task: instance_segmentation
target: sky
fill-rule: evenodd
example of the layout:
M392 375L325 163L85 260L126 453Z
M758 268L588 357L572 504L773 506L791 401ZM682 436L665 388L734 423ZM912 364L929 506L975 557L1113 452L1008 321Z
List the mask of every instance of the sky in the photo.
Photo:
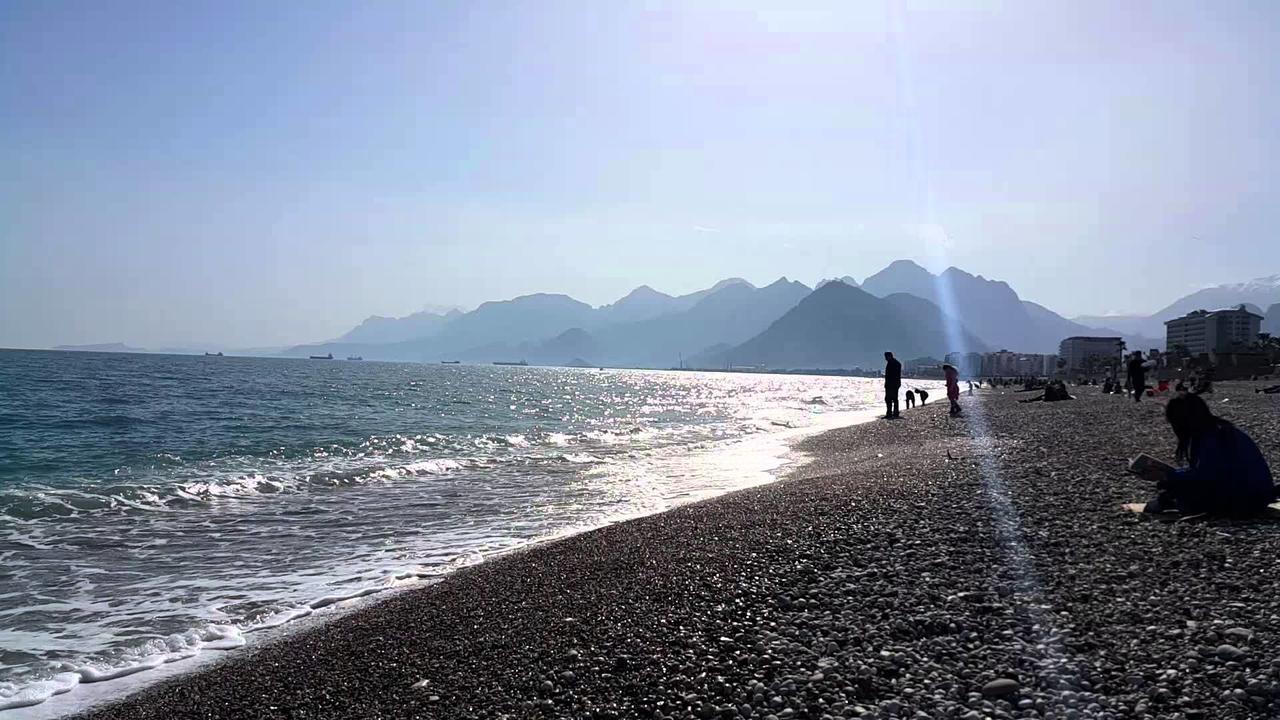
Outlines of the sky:
M1067 315L1153 311L1198 287L1280 273L1280 210L1273 170L1280 159L1280 4L1260 2L829 2L396 2L94 2L14 0L0 4L0 347L116 342L148 347L208 344L244 349L334 338L370 314L401 316L431 305L468 305L535 292L561 292L594 304L609 303L642 283L676 295L737 275L762 284L783 276L809 283L841 274L861 279L899 258L913 258L937 272L950 265L1008 282L1024 297Z

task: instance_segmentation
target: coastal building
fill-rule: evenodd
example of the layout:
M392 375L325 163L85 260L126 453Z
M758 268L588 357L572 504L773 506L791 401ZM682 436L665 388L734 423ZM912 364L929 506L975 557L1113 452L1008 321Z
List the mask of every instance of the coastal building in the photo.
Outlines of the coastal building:
M1123 344L1122 338L1116 337L1072 336L1061 341L1058 356L1065 362L1063 370L1070 376L1101 374L1105 369L1120 366Z
M1223 352L1248 347L1257 339L1263 317L1240 306L1235 308L1210 311L1197 310L1181 317L1166 321L1166 351L1195 355L1212 352Z
M1052 354L1020 353L1003 349L998 351L983 353L972 352L966 353L952 352L945 355L945 361L958 369L962 377L1051 377L1055 369L1057 356Z
M932 357L926 356L907 360L903 364L903 374L910 377L927 378L943 377L941 365L944 362Z
M962 377L978 377L982 375L983 354L976 352L968 352L964 353L956 352L952 352L945 355L945 362L956 368Z

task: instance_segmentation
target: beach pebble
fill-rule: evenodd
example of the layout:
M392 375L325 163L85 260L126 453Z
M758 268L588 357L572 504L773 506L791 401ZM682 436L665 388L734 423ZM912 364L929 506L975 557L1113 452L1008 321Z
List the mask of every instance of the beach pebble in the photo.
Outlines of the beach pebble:
M1234 627L1225 631L1224 634L1227 638L1237 642L1247 642L1252 639L1254 634L1252 630L1240 627Z
M1013 679L1001 678L987 683L983 686L981 691L983 696L988 697L1002 697L1015 694L1019 691L1020 687L1019 683Z
M1245 657L1246 653L1240 649L1230 644L1222 644L1215 649L1214 653L1218 659L1225 661L1237 661Z

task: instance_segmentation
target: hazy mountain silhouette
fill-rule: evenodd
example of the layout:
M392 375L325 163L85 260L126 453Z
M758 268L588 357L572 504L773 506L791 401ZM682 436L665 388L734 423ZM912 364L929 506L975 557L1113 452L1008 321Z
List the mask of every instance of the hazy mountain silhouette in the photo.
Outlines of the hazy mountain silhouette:
M1250 310L1259 314L1266 314L1269 307L1280 302L1280 274L1239 283L1228 283L1202 289L1180 298L1151 315L1085 316L1075 317L1075 321L1086 324L1099 324L1160 339L1159 344L1152 347L1162 347L1165 334L1164 322L1200 309L1211 310L1233 307L1243 304Z
M576 359L614 365L668 367L677 364L681 353L692 354L718 342L734 344L750 337L799 301L810 289L801 284L781 281L766 288L757 288L741 278L729 278L701 291L673 297L643 285L612 304L596 308L564 295L538 294L482 304L476 310L441 318L421 313L387 322L371 318L337 341L292 347L280 354L297 358L333 352L334 356L360 355L367 359L434 362L455 359L477 362L526 359L537 364L563 364ZM426 334L388 342L374 342L365 338L402 337L415 327Z
M1280 336L1280 303L1272 303L1265 312L1260 332L1269 333L1274 336Z
M985 350L987 345L928 300L906 293L894 293L882 298L840 282L829 282L813 292L758 335L729 350L711 354L698 360L710 366L735 365L761 365L772 368L879 368L883 363L883 351L890 350L903 360L928 355L942 356L952 345L954 337L973 350Z
M743 278L729 278L718 282L710 288L680 296L673 296L657 291L647 285L642 285L614 303L598 308L592 324L597 327L614 324L643 321L664 315L689 309L707 296L729 286L740 285L753 286Z
M600 355L599 347L594 337L588 332L580 328L571 328L550 339L537 344L530 348L528 352L521 356L534 364L578 366L590 365L594 358Z
M759 289L740 278L729 278L698 292L673 297L644 284L613 303L595 308L562 294L535 294L484 304L470 312L441 314L426 311L401 318L371 317L334 342L294 347L281 354L298 357L331 352L336 356L361 355L368 359L427 361L458 359L481 362L527 358L533 363L562 364L577 359L605 366L671 367L683 359L708 358L747 343L798 304L811 291L802 284L784 279ZM1060 340L1071 335L1119 335L1133 348L1163 347L1163 320L1202 307L1209 309L1243 303L1265 307L1280 303L1280 276L1200 290L1149 317L1123 316L1067 319L1040 305L1022 300L1009 285L952 267L937 276L910 260L899 260L863 281L861 291L886 301L900 313L923 312L917 327L929 327L937 311L950 316L968 332L962 337L978 341L968 348L953 347L950 339L941 335L927 348L931 354L981 346L1031 352L1056 352ZM838 283L824 279L819 290L834 284L855 289L853 278L846 276ZM894 295L911 296L929 302L925 307ZM904 336L905 354L918 338ZM807 350L816 357L825 357L820 347ZM1268 328L1280 321L1268 318Z
M865 291L878 297L883 297L895 293L905 293L932 300L937 294L937 280L935 275L911 260L896 260L880 271L866 278L860 287Z
M1198 309L1212 310L1236 306L1240 304L1248 304L1267 309L1271 304L1280 303L1280 273L1242 283L1224 284L1199 290L1177 300L1155 313L1152 317L1162 322Z
M682 357L687 359L717 344L735 345L757 334L810 293L810 289L801 283L782 278L768 286L757 288L741 280L723 282L708 291L689 309L640 322L609 326L592 333L602 354L597 362L610 365L632 365L646 367L675 367Z
M675 309L676 297L655 290L647 285L641 285L614 303L600 307L596 313L601 316L602 324L641 321L667 313Z
M463 315L456 308L444 314L424 311L398 318L394 318L374 315L367 318L359 325L333 341L337 343L393 343L428 337L438 334L453 320Z
M1153 327L1151 317L1143 315L1084 315L1071 318L1071 321L1088 327L1109 328L1124 334L1146 335L1163 337L1164 331L1162 324L1159 324L1158 334Z
M883 297L893 293L906 293L928 300L957 319L975 335L993 347L1026 352L1056 352L1061 339L1074 335L1119 334L1136 347L1143 346L1152 340L1104 328L1089 327L1067 319L1038 304L1022 300L1007 283L973 275L953 266L937 276L910 260L899 260L864 281L861 288L872 294Z
M818 289L829 283L838 281L843 283L852 287L859 287L859 283L851 276L846 275L842 277L824 279L818 282L814 289Z
M424 345L445 349L465 349L493 343L516 343L541 340L558 334L569 328L592 326L594 309L589 305L562 294L539 293L502 301L486 302L473 311L456 318Z
M114 343L106 343L75 345L59 345L52 348L56 350L78 352L128 353L147 353L151 351L137 347L129 346L123 343L116 342Z

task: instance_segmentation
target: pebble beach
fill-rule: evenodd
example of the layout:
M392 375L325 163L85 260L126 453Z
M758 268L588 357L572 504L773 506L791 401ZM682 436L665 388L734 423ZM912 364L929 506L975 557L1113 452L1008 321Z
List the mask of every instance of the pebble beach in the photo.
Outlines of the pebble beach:
M831 431L802 442L810 461L781 481L555 541L458 571L432 586L403 593L199 671L162 682L81 717L97 720L147 718L951 718L1262 718L1280 716L1280 520L1166 521L1123 511L1121 504L1149 499L1152 488L1124 470L1128 459L1142 450L1171 459L1175 442L1158 402L1103 395L1095 388L1073 388L1075 402L1021 404L1029 394L995 390L962 399L965 415L949 419L944 401L904 412L904 417ZM1207 398L1212 408L1252 434L1275 471L1280 468L1280 396L1255 394L1253 383L1223 383Z

